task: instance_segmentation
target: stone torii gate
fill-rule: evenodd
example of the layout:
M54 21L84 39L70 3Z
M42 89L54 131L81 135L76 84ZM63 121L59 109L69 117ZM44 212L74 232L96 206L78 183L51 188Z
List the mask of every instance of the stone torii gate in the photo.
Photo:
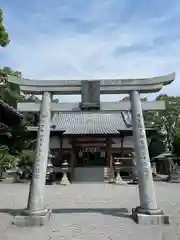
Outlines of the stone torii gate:
M132 125L138 175L139 188L140 206L139 206L132 210L132 217L139 223L165 223L165 221L169 223L169 217L164 215L162 210L157 207L155 190L153 181L150 161L143 117L143 110L161 110L165 108L164 102L145 102L141 104L140 97L140 93L148 93L157 92L162 89L163 86L171 83L175 78L175 74L173 73L168 75L158 77L142 79L130 79L98 80L81 80L52 81L20 79L12 76L8 76L8 81L20 85L20 89L25 93L29 93L38 95L42 95L42 99L41 103L18 103L18 110L23 112L28 111L36 112L40 110L40 121L38 131L36 151L36 157L34 163L32 179L30 187L27 209L23 211L20 215L14 217L13 223L17 225L43 225L50 217L51 211L45 208L44 203L44 192L46 173L49 145L51 112L72 111L82 111L85 109L95 109L101 111L117 111L130 110L132 117ZM64 95L81 94L82 98L82 102L80 104L76 103L57 103L51 102L52 96L54 94ZM112 102L100 103L100 94L128 94L130 95L130 102L110 103Z

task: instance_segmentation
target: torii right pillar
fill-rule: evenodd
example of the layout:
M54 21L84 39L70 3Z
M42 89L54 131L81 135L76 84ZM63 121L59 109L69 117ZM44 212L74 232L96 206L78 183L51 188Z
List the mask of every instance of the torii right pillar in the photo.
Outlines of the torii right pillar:
M132 216L137 223L144 224L169 224L170 222L169 216L165 216L162 210L158 208L157 204L156 199L155 189L153 180L151 167L149 154L146 136L144 121L141 103L139 91L130 91L130 96L132 116L132 123L134 143L135 149L136 159L136 163L138 175L139 192L140 202L140 206L139 206L132 210Z

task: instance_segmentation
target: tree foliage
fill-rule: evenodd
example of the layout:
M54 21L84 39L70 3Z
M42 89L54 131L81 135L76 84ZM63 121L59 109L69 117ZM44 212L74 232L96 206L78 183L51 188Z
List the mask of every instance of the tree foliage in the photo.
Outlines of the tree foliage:
M149 153L150 159L152 159L165 151L164 136L163 136L157 132L156 134L155 132L155 134L151 136L148 148L149 148Z
M0 11L0 46L3 47L4 47L9 44L9 41L8 34L4 26L3 21L3 12L1 8Z
M15 107L16 109L17 105L17 101L21 100L23 97L20 93L20 89L18 85L14 84L8 82L7 76L10 75L14 76L21 77L21 72L13 70L12 69L8 67L4 67L3 69L0 69L0 99L7 103L11 106Z
M178 96L159 95L156 99L158 101L162 100L165 101L165 110L161 111L149 112L145 115L145 120L149 125L150 126L155 127L164 137L165 138L159 137L161 138L156 140L158 141L157 145L157 147L155 142L155 146L157 149L161 149L161 143L162 143L171 151L177 154L180 154L180 149L179 151L180 145L180 139L179 141L180 135L180 97Z
M33 151L29 149L26 149L22 151L21 152L18 157L19 157L18 165L19 167L26 166L32 167L32 166L34 159L35 155L34 151Z
M22 162L26 163L31 161L33 157L29 158L33 151L29 149L33 146L32 140L29 141L26 129L25 127L28 121L34 124L34 118L37 122L37 117L35 118L33 114L29 114L27 120L23 121L22 123L17 125L10 128L9 127L5 130L11 135L5 135L0 138L0 169L5 170L10 167L17 162L17 158ZM30 96L24 96L20 90L19 85L13 84L8 82L7 76L12 75L18 77L22 76L21 72L12 69L8 67L4 67L3 69L0 69L0 99L7 103L11 106L15 108L17 107L17 102L29 99L34 101L34 97ZM3 12L0 8L0 46L3 47L7 46L9 43L9 38L3 22ZM26 150L28 146L29 150Z
M150 155L151 156L153 157L160 154L161 153L165 150L165 144L171 152L172 151L180 156L180 97L178 96L159 95L156 99L156 101L161 100L165 101L165 106L166 106L165 110L157 111L147 111L143 113L144 115L144 119L146 127L154 128L158 130L156 135L151 138L149 147ZM123 101L129 100L129 97L124 97ZM146 101L147 99L142 97L141 101ZM160 134L158 134L159 131Z
M179 124L180 120L180 97L178 96L179 97L164 95L160 95L155 99L158 100L164 100L165 102L166 109L163 111L159 111L154 113L152 120L152 121L157 128L165 135L165 143L166 145L170 151L173 151L173 143L175 139L176 134L176 130Z
M29 135L26 129L26 125L35 125L35 121L38 121L38 117L36 115L35 117L33 113L28 113L26 114L24 119L21 123L14 126L12 126L8 127L7 131L11 133L10 135L4 135L4 136L0 138L0 148L1 146L3 150L6 145L6 151L4 151L4 155L3 160L1 165L2 165L6 166L9 158L9 162L11 166L11 161L16 159L17 158L21 160L21 159L29 159L30 152L33 146L33 142L32 139L29 139ZM20 91L19 85L13 84L8 82L7 76L10 75L20 77L22 76L21 72L12 69L8 67L4 67L3 69L0 69L0 99L7 103L11 106L15 108L17 107L17 102L19 101L30 100L31 101L35 99L30 95L26 96ZM26 162L22 160L21 165L23 161Z
M173 146L174 154L175 152L177 156L180 157L180 124L178 120L178 124L177 124L175 137L173 142Z

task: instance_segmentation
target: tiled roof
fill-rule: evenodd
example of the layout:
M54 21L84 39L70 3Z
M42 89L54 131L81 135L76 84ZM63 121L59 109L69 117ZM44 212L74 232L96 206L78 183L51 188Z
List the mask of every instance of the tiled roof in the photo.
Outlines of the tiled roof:
M68 112L64 113L58 113L54 115L51 124L51 126L55 125L55 130L58 131L65 131L64 135L65 134L115 134L119 133L118 130L125 130L130 128L131 122L130 116L126 114L125 113L123 117L121 113L111 113L79 112Z

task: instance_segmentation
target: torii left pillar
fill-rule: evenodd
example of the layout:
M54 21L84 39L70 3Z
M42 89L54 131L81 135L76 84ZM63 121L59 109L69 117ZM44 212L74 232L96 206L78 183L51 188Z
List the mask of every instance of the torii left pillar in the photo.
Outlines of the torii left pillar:
M51 106L51 93L47 92L43 92L40 110L40 120L37 139L36 152L36 157L34 163L31 183L30 186L29 196L28 200L27 209L22 211L20 215L15 216L13 220L13 224L20 226L38 226L43 225L49 220L51 215L51 211L45 208L44 203L44 193L46 177L47 166L49 146L50 129L51 113L50 104Z

